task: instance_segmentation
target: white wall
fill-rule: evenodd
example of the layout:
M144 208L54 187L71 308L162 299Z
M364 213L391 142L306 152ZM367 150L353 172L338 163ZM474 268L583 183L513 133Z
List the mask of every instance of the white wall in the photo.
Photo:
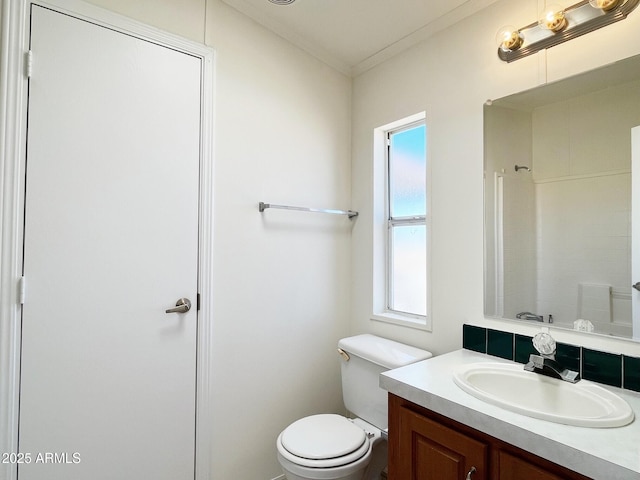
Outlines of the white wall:
M294 420L313 413L342 411L337 340L349 333L350 232L354 222L345 217L273 210L258 214L257 201L327 208L350 208L350 80L262 28L218 1L209 1L207 9L207 42L217 50L215 229L215 325L214 364L217 394L214 409L214 478L258 480L271 478L281 473L275 457L275 441L279 432Z
M343 412L337 340L349 333L350 234L353 222L346 218L274 210L258 213L258 201L326 208L350 208L350 102L351 80L273 34L218 0L157 0L92 0L94 3L152 25L212 46L216 50L214 236L214 332L213 479L266 480L282 474L276 459L275 440L280 431L295 419L312 413Z
M539 1L535 0L504 0L355 78L353 92L352 207L364 212L354 230L352 246L352 275L354 288L351 319L353 331L371 331L442 353L461 347L461 325L465 322L532 334L534 327L483 318L483 103L490 98L497 98L600 66L625 57L640 53L640 12L634 12L625 20L535 55L507 64L497 58L494 40L497 29L504 24L527 25L537 18ZM426 332L370 320L372 299L371 270L373 218L367 213L373 200L371 184L372 132L374 128L422 110L427 112L429 159L432 163L433 200L432 263L431 271L433 332ZM640 346L634 343L562 332L555 335L561 341L571 341L593 347L640 354Z
M126 16L161 29L204 44L205 12L206 0L137 0L133 1L127 0L85 0L87 2Z
M502 23L528 24L536 15L537 5L530 5L523 16L523 2L506 1L498 7L479 13L358 77L354 81L353 101L352 186L353 207L367 213L373 201L371 183L372 132L374 128L423 110L427 116L428 158L432 165L432 255L431 276L433 333L370 321L372 297L371 270L373 220L370 215L363 215L354 229L352 246L354 297L352 305L352 324L355 331L369 331L426 348L438 355L461 346L461 326L464 321L483 318L483 105L486 99L503 95L507 86L520 87L535 86L538 74L536 57L521 60L512 79L504 78L509 73L497 58L494 42L495 31Z

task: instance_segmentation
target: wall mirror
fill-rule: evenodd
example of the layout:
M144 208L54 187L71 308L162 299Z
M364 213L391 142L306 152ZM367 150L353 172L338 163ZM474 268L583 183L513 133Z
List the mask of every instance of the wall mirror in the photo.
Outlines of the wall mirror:
M631 208L640 199L640 55L567 79L486 103L484 108L485 268L485 315L524 322L543 322L552 326L640 340L640 291L632 287L640 278L640 206Z

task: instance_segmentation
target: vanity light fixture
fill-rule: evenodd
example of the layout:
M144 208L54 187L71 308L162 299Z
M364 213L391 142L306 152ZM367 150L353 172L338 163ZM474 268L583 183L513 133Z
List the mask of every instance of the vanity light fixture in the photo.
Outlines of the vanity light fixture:
M621 0L589 0L589 2L592 7L601 9L605 11L609 11L618 6L621 2Z
M568 24L564 9L558 5L549 5L541 14L538 23L541 28L557 33L565 29Z
M501 60L511 62L542 50L546 49L613 23L624 19L640 4L640 0L583 0L567 8L556 5L550 5L542 12L538 21L519 29L511 26L503 27L497 32L498 55Z
M499 48L506 52L514 51L518 49L523 45L524 37L520 31L516 27L509 25L499 28L496 38L497 43L499 46Z

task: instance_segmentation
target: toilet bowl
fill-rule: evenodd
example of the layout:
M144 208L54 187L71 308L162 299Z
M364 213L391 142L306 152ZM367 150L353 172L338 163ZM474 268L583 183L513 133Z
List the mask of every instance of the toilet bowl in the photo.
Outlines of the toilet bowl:
M346 409L354 415L354 420L335 414L321 414L309 416L296 421L282 431L276 441L278 460L288 480L380 480L380 474L387 462L387 441L382 438L382 430L387 428L387 392L379 387L379 374L387 370L430 358L432 353L369 334L364 334L341 339L338 343L338 350L342 362L341 367L343 398Z
M277 440L278 459L288 480L364 480L367 467L371 464L374 451L380 457L380 449L373 449L378 443L383 442L380 430L359 419L352 420L336 414L320 414L303 418L293 423L280 434ZM385 448L383 462L380 468L386 463L386 448Z

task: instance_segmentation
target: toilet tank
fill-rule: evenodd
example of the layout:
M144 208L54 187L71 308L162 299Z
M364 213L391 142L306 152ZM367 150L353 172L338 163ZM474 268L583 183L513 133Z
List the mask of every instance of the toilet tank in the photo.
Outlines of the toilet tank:
M379 376L382 372L430 358L432 354L427 351L390 340L369 334L364 334L342 339L338 342L338 349L348 355L342 355L341 368L343 397L346 409L356 416L381 429L386 429L388 425L387 410L387 391L379 387Z

